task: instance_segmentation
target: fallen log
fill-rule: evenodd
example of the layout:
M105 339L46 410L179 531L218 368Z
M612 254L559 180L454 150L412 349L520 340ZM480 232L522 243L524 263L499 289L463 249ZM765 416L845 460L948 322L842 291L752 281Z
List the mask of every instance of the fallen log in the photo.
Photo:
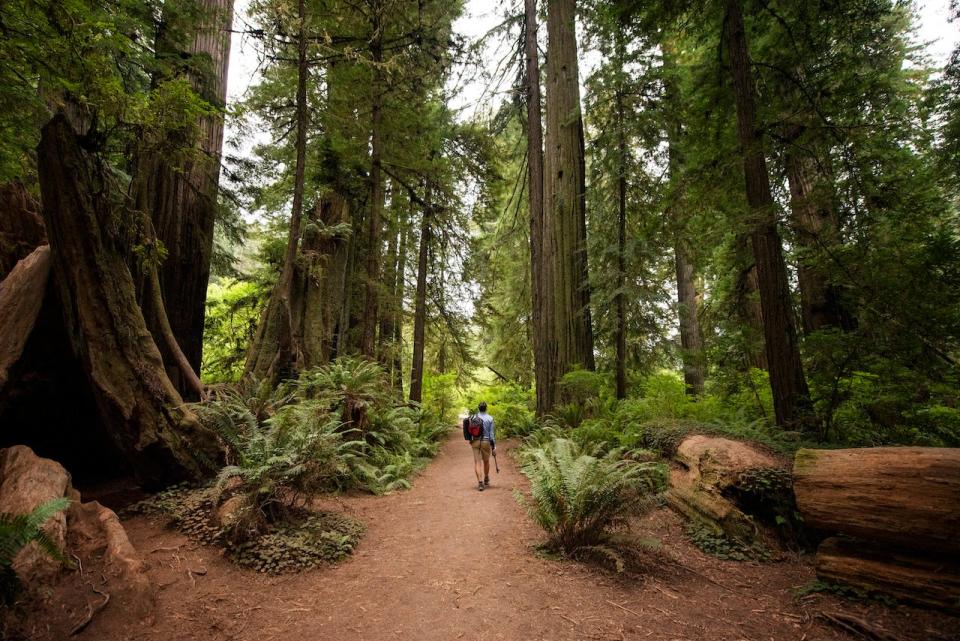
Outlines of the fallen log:
M667 501L670 507L687 518L697 522L715 532L744 543L750 543L758 537L759 529L754 519L744 513L728 495L731 488L738 484L741 474L749 470L760 468L777 468L780 464L776 458L748 444L724 438L701 435L689 435L680 442L674 455L674 461L678 464L671 472L670 480L671 486L667 494Z
M832 537L822 543L817 553L816 572L819 579L826 582L846 584L868 592L885 594L901 601L960 613L960 563L954 560L925 556L876 545L869 545L855 540Z
M794 489L798 507L807 526L830 534L840 533L865 540L915 550L954 555L960 554L960 448L882 447L838 450L820 450L802 449L797 452L794 467Z

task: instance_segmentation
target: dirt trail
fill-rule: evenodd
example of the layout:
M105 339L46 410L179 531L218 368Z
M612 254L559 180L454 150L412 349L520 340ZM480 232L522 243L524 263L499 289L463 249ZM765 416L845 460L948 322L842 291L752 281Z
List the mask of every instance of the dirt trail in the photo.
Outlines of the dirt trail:
M732 640L737 639L848 639L813 616L818 611L844 609L897 632L900 639L946 638L946 619L910 609L853 604L818 595L796 604L790 590L814 579L808 564L793 560L761 565L720 561L703 555L684 540L678 520L662 509L640 522L641 531L664 541L663 553L644 578L622 579L567 562L544 559L530 549L542 536L511 495L525 482L508 453L511 443L501 445L501 475L492 474L493 486L480 494L474 484L471 451L453 434L434 461L415 481L412 490L383 497L356 496L336 500L337 505L367 523L367 532L353 557L335 566L299 574L270 577L235 568L211 548L201 547L141 516L126 522L132 541L151 565L151 579L161 586L157 618L153 625L131 623L122 612L105 612L75 639L106 641L125 639L152 640L373 640L698 639Z

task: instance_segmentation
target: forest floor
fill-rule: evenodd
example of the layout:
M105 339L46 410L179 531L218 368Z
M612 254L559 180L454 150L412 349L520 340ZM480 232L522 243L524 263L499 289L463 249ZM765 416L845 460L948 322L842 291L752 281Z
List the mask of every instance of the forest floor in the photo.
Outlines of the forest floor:
M893 608L874 602L852 601L817 593L797 600L793 590L815 580L810 558L791 556L769 563L722 561L701 552L687 541L680 519L662 508L636 522L637 533L661 539L662 551L652 555L648 571L641 576L617 576L573 562L544 558L533 549L543 535L513 498L513 489L527 486L509 452L515 443L501 445L501 474L492 474L492 487L480 494L475 487L470 448L454 434L409 490L385 496L346 496L328 500L323 507L340 509L362 520L368 529L353 556L335 565L293 575L268 576L237 568L216 549L197 544L143 515L124 521L132 542L148 562L150 579L160 587L157 612L152 622L132 622L127 612L107 606L76 639L91 641L147 640L338 640L601 640L815 640L853 638L826 623L819 613L845 612L886 631L895 639L959 639L960 619L902 606Z

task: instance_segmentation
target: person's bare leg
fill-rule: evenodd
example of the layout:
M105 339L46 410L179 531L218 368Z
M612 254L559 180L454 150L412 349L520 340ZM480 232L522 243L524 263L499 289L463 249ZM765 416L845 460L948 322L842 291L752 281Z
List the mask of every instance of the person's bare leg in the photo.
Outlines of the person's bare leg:
M481 468L482 453L480 447L473 448L475 468L475 474L477 478L478 483L482 483Z

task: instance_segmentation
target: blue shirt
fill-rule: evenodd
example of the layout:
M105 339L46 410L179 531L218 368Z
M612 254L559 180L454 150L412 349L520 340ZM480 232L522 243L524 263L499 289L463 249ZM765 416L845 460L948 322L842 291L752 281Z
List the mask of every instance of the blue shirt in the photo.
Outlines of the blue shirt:
M482 438L488 440L492 443L496 443L495 442L494 418L484 411L478 414L483 423L483 431Z

